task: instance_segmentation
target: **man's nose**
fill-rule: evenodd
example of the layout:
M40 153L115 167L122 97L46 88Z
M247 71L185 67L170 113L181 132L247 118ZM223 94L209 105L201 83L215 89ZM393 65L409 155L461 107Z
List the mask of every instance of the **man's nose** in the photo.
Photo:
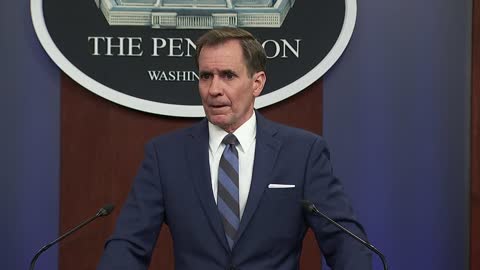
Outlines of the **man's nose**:
M211 81L209 89L209 94L213 96L221 95L223 93L222 84L218 76L214 75Z

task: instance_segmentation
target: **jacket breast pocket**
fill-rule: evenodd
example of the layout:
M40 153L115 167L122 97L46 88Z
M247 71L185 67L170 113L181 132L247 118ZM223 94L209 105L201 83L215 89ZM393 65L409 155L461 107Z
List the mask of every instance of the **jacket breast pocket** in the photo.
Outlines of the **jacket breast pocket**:
M280 216L298 212L301 208L301 194L297 188L268 188L265 192L265 200L264 202L268 208L269 211L274 211L275 214Z
M266 191L266 195L274 199L278 197L289 197L296 196L298 195L298 191L297 188L293 187L283 188L269 188L267 187Z
M274 239L279 240L283 239L284 240L289 239L289 241L298 237L301 226L303 222L301 199L301 192L295 188L267 188L264 195L264 200L262 204L263 213L267 213L268 219L264 220L269 224L269 231Z

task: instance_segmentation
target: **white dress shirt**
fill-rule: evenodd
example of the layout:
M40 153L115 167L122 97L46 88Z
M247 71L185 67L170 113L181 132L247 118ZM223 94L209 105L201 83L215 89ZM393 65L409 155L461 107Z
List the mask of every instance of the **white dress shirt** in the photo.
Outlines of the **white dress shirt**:
M240 217L242 217L248 196L251 184L253 168L256 140L256 117L254 112L251 117L241 126L236 130L233 133L239 141L237 148L239 160L239 195ZM228 133L219 127L208 122L209 136L209 160L213 194L217 203L218 176L218 171L220 159L224 150L225 146L222 142L223 139Z

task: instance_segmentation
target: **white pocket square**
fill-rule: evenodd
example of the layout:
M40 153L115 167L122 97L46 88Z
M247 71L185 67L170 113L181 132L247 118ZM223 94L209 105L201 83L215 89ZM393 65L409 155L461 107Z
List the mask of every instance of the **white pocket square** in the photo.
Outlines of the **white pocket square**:
M268 187L269 188L273 189L278 188L295 188L295 185L289 184L269 184Z

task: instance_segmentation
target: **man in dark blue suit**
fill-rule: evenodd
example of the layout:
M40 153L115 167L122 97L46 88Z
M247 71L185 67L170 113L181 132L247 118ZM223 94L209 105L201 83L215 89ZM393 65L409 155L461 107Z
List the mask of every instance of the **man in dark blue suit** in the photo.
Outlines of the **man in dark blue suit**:
M371 269L371 256L362 246L323 219L307 213L302 209L301 200L309 200L335 220L365 239L365 235L361 226L355 219L350 205L339 181L333 174L325 141L319 136L306 131L285 126L267 120L254 110L254 100L262 92L266 79L265 69L266 57L261 45L249 32L234 28L212 29L197 41L197 63L199 70L199 91L207 118L192 127L158 137L147 144L146 155L118 221L115 231L106 244L98 270L147 269L162 223L168 224L174 244L175 270L218 270L223 269L260 270L298 270L303 238L308 228L312 228L322 251L332 269Z

